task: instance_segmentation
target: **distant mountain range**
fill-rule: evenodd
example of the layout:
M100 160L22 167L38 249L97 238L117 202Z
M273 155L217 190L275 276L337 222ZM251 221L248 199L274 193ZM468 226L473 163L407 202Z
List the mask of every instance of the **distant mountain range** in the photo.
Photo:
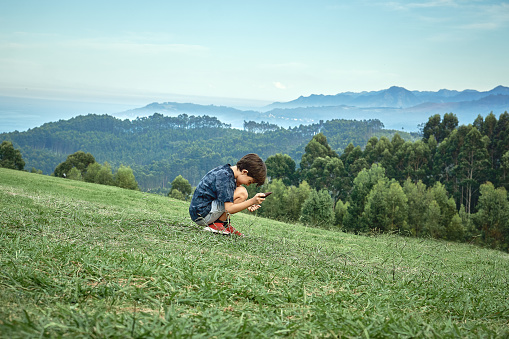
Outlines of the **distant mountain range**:
M377 91L355 93L351 92L340 93L335 95L313 95L306 97L302 96L295 100L283 103L277 102L265 107L267 111L276 108L316 107L319 106L339 106L344 105L367 108L365 107L406 108L411 107L426 103L453 103L479 100L486 97L502 95L509 96L509 87L499 86L489 91L481 92L473 90L458 91L443 89L436 92L426 91L410 91L401 87L393 86L388 89Z
M223 122L231 125L236 128L242 128L244 121L263 121L273 123L285 127L291 127L303 124L315 123L321 120L339 119L356 120L378 119L384 123L385 128L410 131L417 131L419 124L426 123L429 117L435 114L455 113L462 125L472 123L478 115L485 116L491 112L497 115L509 110L509 87L499 86L489 91L481 92L474 90L457 91L444 89L435 92L429 91L410 91L401 87L394 86L384 90L357 93L351 92L346 92L333 95L311 95L307 97L302 96L289 102L276 102L261 108L250 110L242 110L230 107L209 105L209 106L186 103L167 102L163 103L153 103L143 107L114 114L114 116L132 119L151 115L157 113L172 116L176 116L180 114L214 116Z

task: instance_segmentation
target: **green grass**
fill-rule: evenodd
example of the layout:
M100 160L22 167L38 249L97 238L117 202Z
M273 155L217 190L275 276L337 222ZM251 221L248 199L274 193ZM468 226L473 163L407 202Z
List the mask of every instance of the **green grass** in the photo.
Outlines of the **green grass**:
M196 228L188 218L187 203L145 193L10 170L0 169L0 338L58 337L79 338L252 337L256 338L271 337L452 337L509 337L509 256L505 253L460 244L390 235L359 236L282 223L245 214L232 215L233 226L250 236L240 239L214 235Z

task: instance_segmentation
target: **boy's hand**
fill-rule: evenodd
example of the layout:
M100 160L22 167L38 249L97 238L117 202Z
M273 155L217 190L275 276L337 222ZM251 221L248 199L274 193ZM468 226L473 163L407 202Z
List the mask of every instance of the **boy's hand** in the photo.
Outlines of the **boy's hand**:
M260 205L252 205L248 207L248 211L253 212L262 206Z
M253 197L254 203L253 205L258 205L262 203L265 199L265 193L258 193Z

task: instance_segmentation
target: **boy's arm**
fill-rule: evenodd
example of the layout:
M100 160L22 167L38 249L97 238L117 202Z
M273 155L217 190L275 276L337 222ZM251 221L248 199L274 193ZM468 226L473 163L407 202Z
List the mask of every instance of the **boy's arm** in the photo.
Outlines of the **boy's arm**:
M236 204L232 202L225 202L225 209L228 213L233 214L234 214L247 208L250 206L254 205L258 205L262 203L265 199L264 198L264 193L258 193L252 198Z

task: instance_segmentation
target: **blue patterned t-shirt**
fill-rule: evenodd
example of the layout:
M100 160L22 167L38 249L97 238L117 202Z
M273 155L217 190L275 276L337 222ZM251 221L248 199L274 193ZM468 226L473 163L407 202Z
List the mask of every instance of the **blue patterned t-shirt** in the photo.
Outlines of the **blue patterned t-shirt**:
M227 164L215 168L208 172L201 180L197 186L193 195L189 209L189 212L192 219L194 221L201 217L203 218L208 215L211 210L211 203L215 200L223 204L226 202L233 202L234 192L236 188L236 180L231 165Z

